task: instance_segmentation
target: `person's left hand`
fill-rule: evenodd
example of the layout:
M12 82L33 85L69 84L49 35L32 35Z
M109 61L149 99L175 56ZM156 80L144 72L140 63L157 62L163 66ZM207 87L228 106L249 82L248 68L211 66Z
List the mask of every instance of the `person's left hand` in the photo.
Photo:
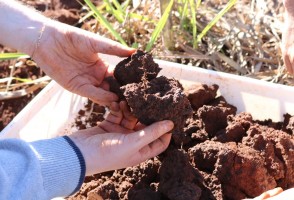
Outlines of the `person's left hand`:
M284 63L289 74L294 74L294 27L292 27L292 24L291 25L286 22L282 35L282 55Z
M36 51L32 54L33 58L37 63L44 70L47 75L51 77L62 86L66 89L70 91L89 98L93 101L102 105L108 105L112 102L117 101L118 97L113 93L109 91L108 84L104 81L105 77L112 75L112 71L108 68L108 64L99 57L98 53L102 53L124 57L131 55L135 50L122 45L119 43L85 30L54 21L48 20L45 24L45 28Z
M171 134L165 134L172 130L173 126L172 121L165 120L165 121L158 122L146 127L139 123L137 123L137 119L132 115L128 109L126 102L120 102L120 104L113 103L110 107L111 111L104 121L100 123L97 127L87 129L79 131L69 136L74 143L79 147L84 157L86 164L86 175L90 175L107 171L133 166L157 155L165 150L168 146L171 138Z

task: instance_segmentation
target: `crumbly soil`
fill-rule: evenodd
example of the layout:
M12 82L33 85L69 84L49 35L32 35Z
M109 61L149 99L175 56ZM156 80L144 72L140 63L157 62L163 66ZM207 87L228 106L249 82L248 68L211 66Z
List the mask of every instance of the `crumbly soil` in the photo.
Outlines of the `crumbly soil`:
M236 114L236 108L232 105L228 104L223 97L214 95L216 86L198 85L193 89L185 92L199 99L206 98L206 103L193 110L193 117L187 120L183 133L180 138L181 144L173 138L169 147L165 152L136 166L87 177L80 191L67 199L73 200L80 199L127 199L138 200L144 199L151 200L158 199L167 200L206 199L239 199L255 197L265 191L279 186L285 189L294 187L294 146L293 127L294 117L286 114L283 122L274 123L270 120L262 121L253 120L249 112ZM203 94L208 95L203 98ZM206 88L204 93L203 88Z
M114 76L115 78L120 84L122 86L132 83L139 83L145 81L150 81L155 78L156 78L161 69L157 63L155 63L153 59L151 54L144 52L140 50L137 50L137 51L127 58L118 63L114 70Z
M142 124L149 125L155 122L163 120L172 120L175 126L172 132L175 137L183 132L186 120L192 116L192 108L187 96L184 92L181 83L177 80L172 78L168 78L164 76L157 77L157 76L161 69L154 61L151 54L139 50L132 55L118 63L114 70L114 78L108 79L110 84L110 90L117 93L121 98L126 100L131 109L132 112Z
M68 198L69 200L84 199L94 200L98 199L161 200L185 200L230 199L237 200L255 197L268 190L279 186L285 189L294 187L294 142L293 131L294 117L286 114L283 122L274 123L270 120L261 121L253 120L249 112L236 114L236 107L230 104L221 96L217 96L218 86L201 84L193 85L184 88L176 79L169 79L163 76L147 80L143 77L139 83L129 83L119 88L136 116L143 122L148 124L174 115L180 118L179 128L175 128L172 140L167 150L158 156L133 167L94 175L86 178L81 190L76 194ZM160 116L152 122L141 118L151 115ZM179 101L174 100L180 97L186 97ZM192 115L187 114L189 109L192 109ZM141 69L147 69L141 64ZM180 127L183 122L183 129Z

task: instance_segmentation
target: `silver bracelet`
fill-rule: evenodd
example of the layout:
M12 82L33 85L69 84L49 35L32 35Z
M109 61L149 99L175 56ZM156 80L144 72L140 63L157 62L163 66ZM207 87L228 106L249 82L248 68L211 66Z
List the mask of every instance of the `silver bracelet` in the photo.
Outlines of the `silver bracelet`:
M33 57L38 48L40 44L41 39L46 27L45 23L43 23L43 25L40 31L39 30L39 34L37 40L36 40L34 49L32 54L31 57L33 60Z

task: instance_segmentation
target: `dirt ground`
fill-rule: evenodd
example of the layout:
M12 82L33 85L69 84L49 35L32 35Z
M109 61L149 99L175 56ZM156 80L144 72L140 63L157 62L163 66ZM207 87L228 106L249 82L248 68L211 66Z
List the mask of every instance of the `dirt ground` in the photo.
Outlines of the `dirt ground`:
M40 78L44 76L44 74L40 68L36 66L36 64L29 59L25 58L17 61L17 62L22 64L12 70L11 66L16 64L16 61L1 61L0 64L0 78L5 78L10 76L10 73L14 77L18 78L36 80L34 79ZM33 91L33 92L19 98L6 99L0 101L0 131L2 131L6 126L16 115L18 113L28 104L33 97L43 88L41 87ZM11 52L12 50L7 48L0 45L0 51L7 51ZM28 87L22 86L14 89L25 89ZM11 83L12 84L16 82L15 80L12 80Z
M167 151L156 157L136 166L123 169L94 175L86 178L82 187L78 193L67 199L74 200L118 199L143 200L154 200L159 199L164 200L229 199L241 199L254 197L269 189L280 186L284 189L294 187L294 118L286 113L284 121L275 124L271 120L263 121L255 121L249 113L236 114L236 109L233 105L229 105L223 97L216 95L218 85L198 85L191 88L184 88L193 109L193 116L185 123L184 133L178 137L174 137ZM33 6L47 15L60 21L77 26L81 5L71 0L48 0L42 1L22 0L26 3ZM39 89L31 94L21 98L0 101L1 116L0 121L0 131L4 128L23 107L37 94ZM43 72L28 59L23 59L23 65L15 70L14 77L35 79L44 76ZM89 125L93 126L99 121L103 120L103 116L94 114L85 122L80 120L78 115L76 122L78 127L82 129ZM0 61L0 78L8 77L11 71L9 66L14 65L13 61ZM95 105L93 110L98 109L100 114L106 110L102 107ZM5 47L0 46L0 51L14 51ZM80 110L80 117L85 112Z
M140 59L133 56L117 64L121 75L119 83L124 95L134 114L143 123L148 125L151 120L170 119L174 121L176 129L173 133L172 141L168 149L156 158L150 159L137 166L87 177L80 191L68 199L72 200L83 199L95 200L100 199L123 199L127 200L156 199L168 200L229 199L236 199L253 198L268 190L278 187L285 189L294 187L294 148L293 127L294 117L286 114L283 122L274 123L270 120L264 121L255 121L249 113L236 114L236 107L227 103L223 96L217 96L218 85L209 86L204 84L192 85L187 88L183 88L172 80L162 83L163 77L152 77L148 82L144 74L158 73L158 68L154 67L152 71L146 72L149 66L155 66L144 62L151 59ZM182 99L186 98L193 109L192 115L187 115L187 103ZM132 77L127 70L133 70L134 74L139 74L141 81ZM155 80L161 80L156 85L160 87L153 87L152 82ZM139 116L148 113L148 120ZM179 101L170 101L170 95ZM77 117L78 127L82 123ZM186 120L184 127L179 126ZM184 98L178 99L177 96L184 96ZM178 91L183 89L184 95ZM180 118L174 118L175 113ZM140 73L136 70L140 68Z
M202 105L193 106L193 116L188 122L181 137L174 137L167 151L155 158L146 161L140 165L119 170L99 174L86 178L81 190L76 194L68 199L72 200L85 199L93 200L98 199L153 199L171 200L202 199L240 199L256 197L263 192L276 187L289 188L294 187L294 158L293 117L285 114L285 121L278 123L274 123L269 120L265 121L254 121L249 113L236 114L236 109L233 105L229 105L222 96L215 96L216 86L199 85L185 91L194 98L205 99ZM85 124L78 120L78 124Z

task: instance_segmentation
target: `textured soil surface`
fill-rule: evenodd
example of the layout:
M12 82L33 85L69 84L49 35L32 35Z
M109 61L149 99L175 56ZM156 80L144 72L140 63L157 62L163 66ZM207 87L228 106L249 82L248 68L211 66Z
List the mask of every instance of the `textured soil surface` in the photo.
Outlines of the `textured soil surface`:
M171 92L175 99L182 95L189 101L188 105L193 108L192 115L186 115L186 102L182 99L181 108L182 114L175 114L185 119L183 131L177 130L173 136L171 143L168 149L160 155L136 166L87 177L80 191L69 198L70 200L81 199L95 200L99 199L160 200L236 199L236 200L255 197L268 190L279 186L285 189L294 187L294 143L293 130L294 118L286 113L283 122L274 123L270 120L262 121L253 120L249 112L236 114L236 107L227 103L223 96L217 96L218 86L214 85L209 86L202 84L193 85L183 88L177 80L164 77L156 77L147 82L145 77L138 83L130 83L124 86L120 87L134 114L140 117L140 112L144 116L154 114L148 112L154 111L155 115L173 115L177 110L177 105L170 98L160 98ZM157 105L156 100L163 100L161 107ZM150 106L146 100L153 102L154 107ZM174 91L183 89L180 95ZM134 104L142 104L138 110ZM132 96L136 96L136 100L132 101ZM149 98L145 98L148 94L152 94ZM163 109L158 113L155 109ZM164 100L168 101L165 105Z
M294 143L293 130L294 117L286 115L284 122L274 123L270 120L264 121L255 121L249 113L236 114L236 108L228 103L221 97L213 96L216 86L199 85L192 90L194 98L205 99L206 103L193 110L193 116L186 124L181 139L181 146L173 138L168 150L157 157L146 161L140 165L87 177L80 191L68 199L141 199L185 200L190 199L240 199L254 197L265 191L279 186L285 189L294 187Z

